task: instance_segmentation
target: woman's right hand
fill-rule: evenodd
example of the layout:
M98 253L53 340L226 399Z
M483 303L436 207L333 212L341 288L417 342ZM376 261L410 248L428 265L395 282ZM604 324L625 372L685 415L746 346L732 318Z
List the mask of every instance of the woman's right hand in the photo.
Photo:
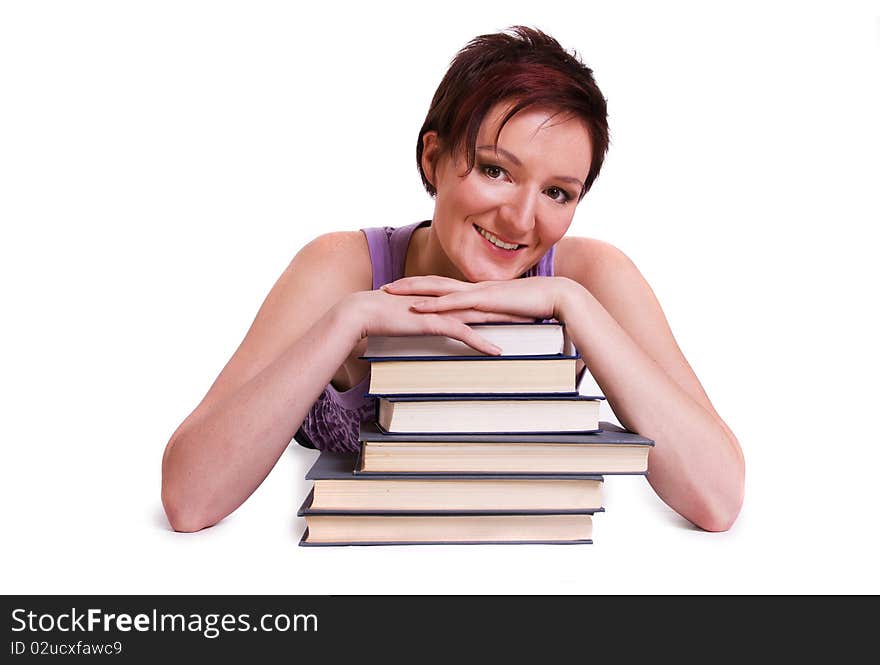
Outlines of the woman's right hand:
M495 322L532 322L532 318L469 309L455 310L438 313L421 313L410 310L413 303L431 299L423 295L415 296L395 295L379 290L357 292L345 297L336 305L349 316L359 335L358 340L371 335L399 336L432 335L444 336L459 340L478 351L490 355L500 355L501 349L489 342L466 324L472 323Z

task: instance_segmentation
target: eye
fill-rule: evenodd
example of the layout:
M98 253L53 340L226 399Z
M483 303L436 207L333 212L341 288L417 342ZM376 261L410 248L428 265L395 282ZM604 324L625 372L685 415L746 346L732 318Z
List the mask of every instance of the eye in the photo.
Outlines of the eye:
M568 203L572 198L570 194L564 190L558 187L552 186L554 187L550 187L546 190L546 194L553 200L561 204Z
M496 165L485 164L480 166L482 173L491 179L499 179L503 176L505 172L503 168Z

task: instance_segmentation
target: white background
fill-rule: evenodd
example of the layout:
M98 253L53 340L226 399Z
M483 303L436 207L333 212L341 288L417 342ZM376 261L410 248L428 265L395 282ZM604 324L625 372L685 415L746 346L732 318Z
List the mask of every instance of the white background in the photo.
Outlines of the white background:
M0 286L2 293L2 592L7 593L878 593L877 398L877 228L880 223L880 8L876 2L618 3L578 2L431 3L159 2L6 2L0 9ZM293 444L249 502L216 527L189 536L169 531L159 499L161 453L172 431L197 403L246 332L263 298L295 252L317 233L379 225L398 226L432 216L415 169L414 144L431 97L454 53L472 37L519 23L544 28L591 66L609 104L612 144L604 170L577 213L570 234L599 237L624 249L652 284L687 356L721 415L738 435L747 460L746 500L739 520L727 534L707 534L691 527L655 497L643 478L609 477L593 546L299 548L304 523L295 513L310 486L303 476L317 455Z

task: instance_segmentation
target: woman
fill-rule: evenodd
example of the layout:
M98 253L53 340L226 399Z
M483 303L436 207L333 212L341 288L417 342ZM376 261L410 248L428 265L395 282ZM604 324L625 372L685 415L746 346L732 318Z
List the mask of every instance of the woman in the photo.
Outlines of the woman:
M374 405L365 397L369 369L362 356L367 335L446 334L490 355L499 351L465 324L486 321L561 320L622 425L656 441L649 460L649 482L663 501L705 531L729 529L739 511L743 497L744 460L736 438L717 414L676 343L650 287L624 253L598 240L565 236L576 207L599 173L608 144L605 101L588 68L540 31L520 27L474 39L456 56L436 93L418 139L417 160L423 183L436 202L432 220L406 226L324 234L300 250L268 295L245 338L198 406L173 434L163 457L162 500L173 529L190 532L212 525L236 509L261 483L292 439L320 449L356 450L358 422L373 415Z

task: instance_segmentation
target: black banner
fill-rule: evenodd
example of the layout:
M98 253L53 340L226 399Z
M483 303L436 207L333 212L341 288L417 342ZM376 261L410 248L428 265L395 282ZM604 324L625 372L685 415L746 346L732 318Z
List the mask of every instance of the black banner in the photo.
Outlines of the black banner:
M642 648L649 657L677 642L676 652L696 638L717 647L723 645L726 656L749 653L749 645L760 639L765 656L777 648L789 655L809 634L811 654L821 654L823 638L834 638L833 654L838 658L870 634L866 624L868 614L857 614L850 599L838 597L488 596L137 596L3 596L4 662L46 657L89 657L100 660L141 662L162 659L175 662L185 657L247 659L284 655L293 660L307 654L335 663L342 655L371 661L409 653L408 661L421 661L425 656L459 658L464 654L517 654L564 650L569 653L624 649L631 655Z

